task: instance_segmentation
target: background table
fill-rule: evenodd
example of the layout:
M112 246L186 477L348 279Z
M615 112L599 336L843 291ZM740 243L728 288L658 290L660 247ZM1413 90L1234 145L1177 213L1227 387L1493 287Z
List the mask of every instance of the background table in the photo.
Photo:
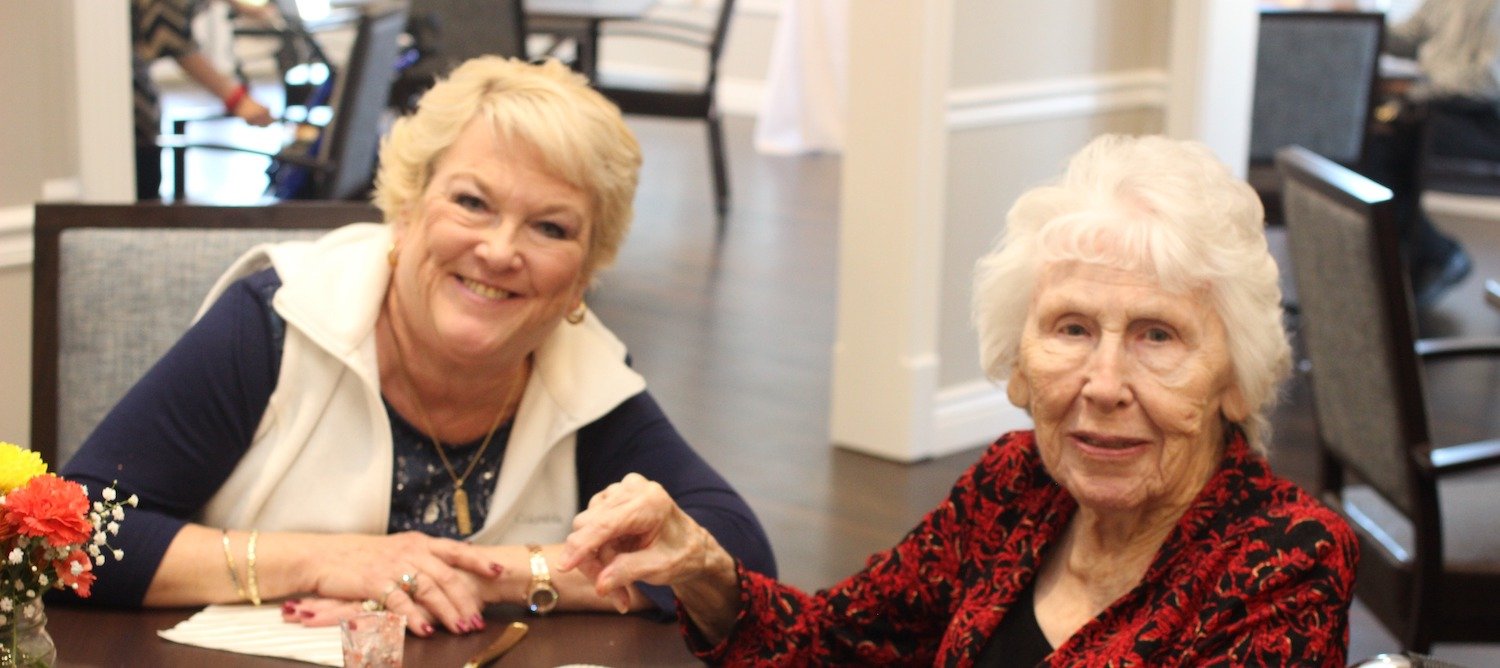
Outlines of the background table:
M562 613L543 618L525 616L519 607L499 607L486 611L487 630L467 636L456 636L440 631L428 640L407 636L404 665L419 667L456 668L492 641L511 620L523 620L531 626L526 638L493 666L497 668L550 667L579 663L625 668L635 666L701 666L686 649L677 624L657 622L637 616ZM48 606L48 630L58 646L58 667L93 666L118 666L248 668L306 666L310 664L210 650L170 642L155 635L158 630L170 628L198 609L126 611L56 606Z

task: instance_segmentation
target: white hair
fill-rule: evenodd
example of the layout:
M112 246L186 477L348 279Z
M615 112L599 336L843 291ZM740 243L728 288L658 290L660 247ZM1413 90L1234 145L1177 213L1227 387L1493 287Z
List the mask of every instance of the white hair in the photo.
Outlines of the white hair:
M1234 378L1252 413L1242 425L1251 446L1264 453L1270 436L1267 416L1276 403L1278 387L1290 372L1290 348L1283 325L1278 269L1267 248L1262 205L1252 188L1234 176L1202 144L1154 136L1101 135L1074 156L1058 181L1024 192L1006 216L1006 228L995 248L977 262L972 317L978 332L981 360L990 379L1006 380L1016 368L1023 330L1042 268L1053 262L1071 260L1154 274L1166 290L1181 293L1204 290L1224 324Z

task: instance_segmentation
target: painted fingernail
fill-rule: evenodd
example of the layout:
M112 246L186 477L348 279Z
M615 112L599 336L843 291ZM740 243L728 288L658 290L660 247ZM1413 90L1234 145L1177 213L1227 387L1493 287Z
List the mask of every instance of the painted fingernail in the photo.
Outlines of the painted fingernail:
M432 634L434 630L431 624L427 623L423 623L421 628L421 632L424 637Z
M459 633L468 633L470 630L469 623L465 621L458 621L455 625Z
M492 562L489 567L492 575L497 577L503 574L504 570L503 566L501 564Z
M284 602L281 608L283 614L288 614L296 612L296 604L291 601L286 601L288 602Z
M313 617L315 613L307 610L303 610L298 612L299 616L304 619L309 619Z
M475 614L472 619L471 625L477 630L482 630L486 627L483 619L481 615Z

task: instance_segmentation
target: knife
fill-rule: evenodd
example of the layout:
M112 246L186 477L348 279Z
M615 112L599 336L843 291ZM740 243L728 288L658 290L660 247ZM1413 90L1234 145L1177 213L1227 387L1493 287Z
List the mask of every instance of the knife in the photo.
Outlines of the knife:
M462 668L479 668L499 658L521 640L528 631L528 625L518 621L509 625L494 642L466 662Z

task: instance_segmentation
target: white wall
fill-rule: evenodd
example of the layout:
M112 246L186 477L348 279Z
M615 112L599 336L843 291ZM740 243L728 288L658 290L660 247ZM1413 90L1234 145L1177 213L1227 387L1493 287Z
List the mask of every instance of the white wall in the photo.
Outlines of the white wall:
M1255 13L1253 4L1227 0L1054 0L1050 2L994 2L990 0L888 0L851 5L850 107L863 110L850 119L842 199L839 308L834 359L830 438L837 445L900 461L919 460L985 444L1004 430L1029 426L1029 419L1005 399L1002 387L983 378L969 316L972 267L1002 231L1004 214L1018 194L1060 173L1068 156L1099 133L1172 133L1205 141L1231 162L1247 141Z

